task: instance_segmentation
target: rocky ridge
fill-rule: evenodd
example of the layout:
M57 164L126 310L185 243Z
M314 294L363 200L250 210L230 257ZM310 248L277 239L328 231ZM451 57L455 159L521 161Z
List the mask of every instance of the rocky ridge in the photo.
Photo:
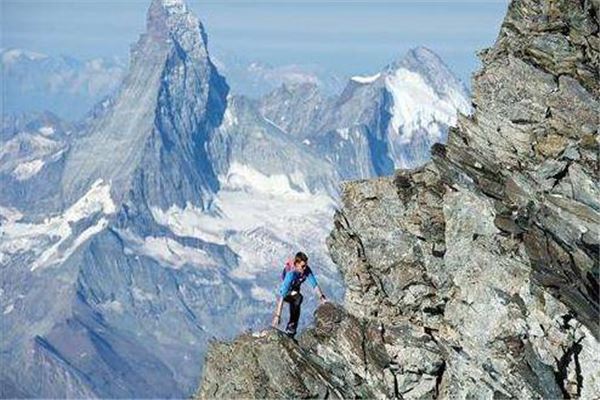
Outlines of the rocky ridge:
M512 0L495 46L482 53L483 69L475 76L473 88L474 115L459 117L459 127L450 131L448 144L432 147L432 162L416 170L398 171L391 177L348 183L343 188L343 208L335 215L335 227L328 241L331 256L342 272L347 290L344 308L327 303L315 312L315 326L302 334L296 343L273 331L243 335L231 343L213 343L207 357L199 398L350 398L595 398L600 391L599 294L600 194L598 187L598 132L600 125L600 48L599 29L600 1Z

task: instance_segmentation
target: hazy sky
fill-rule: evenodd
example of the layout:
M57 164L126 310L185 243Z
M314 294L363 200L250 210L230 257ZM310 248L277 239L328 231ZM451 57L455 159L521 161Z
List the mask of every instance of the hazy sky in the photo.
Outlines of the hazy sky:
M376 0L372 1L260 0L187 0L190 6L202 20L208 32L210 47L237 54L245 59L263 61L276 65L295 63L319 64L341 75L375 72L410 48L424 44L438 53L464 81L477 66L475 52L492 44L506 10L508 0L434 1ZM150 0L1 0L2 48L18 47L54 55L65 54L83 58L103 56L115 56L127 57L129 47L144 29L145 13Z

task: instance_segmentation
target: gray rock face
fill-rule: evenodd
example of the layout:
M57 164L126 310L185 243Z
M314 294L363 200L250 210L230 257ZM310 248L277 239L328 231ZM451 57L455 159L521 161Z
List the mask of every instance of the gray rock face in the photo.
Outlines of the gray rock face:
M345 307L324 305L315 313L315 327L301 336L297 344L268 333L269 346L250 336L239 337L233 344L214 344L220 362L210 352L198 397L271 397L470 398L595 398L600 390L598 268L599 206L597 166L599 117L599 2L513 0L495 46L483 53L484 66L474 80L474 115L460 118L458 129L451 129L447 146L434 145L430 164L415 170L397 172L391 177L349 183L343 186L343 207L335 216L335 227L327 243L332 257L342 272L347 287ZM284 363L251 363L268 352L284 358ZM252 348L253 359L246 359L243 347ZM295 358L282 356L293 351Z

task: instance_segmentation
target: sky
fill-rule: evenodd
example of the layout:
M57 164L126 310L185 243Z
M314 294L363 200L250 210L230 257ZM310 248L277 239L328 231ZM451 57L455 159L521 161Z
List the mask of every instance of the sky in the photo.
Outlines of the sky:
M298 64L318 65L341 76L373 73L404 54L410 48L423 45L437 52L465 83L469 83L471 74L479 65L475 53L493 44L509 0L410 0L361 0L302 0L188 0L188 3L200 18L208 32L210 49L236 55L248 61L262 61L273 65ZM144 29L146 10L151 0L0 0L1 10L2 48L22 48L52 55L63 54L83 59L116 56L127 59L130 46Z

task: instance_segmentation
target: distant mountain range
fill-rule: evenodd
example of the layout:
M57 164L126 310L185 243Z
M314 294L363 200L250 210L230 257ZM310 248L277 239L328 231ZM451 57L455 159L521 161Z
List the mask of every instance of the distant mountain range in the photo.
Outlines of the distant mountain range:
M128 66L126 61L117 57L83 60L67 55L52 56L24 49L0 49L0 65L3 71L3 106L6 113L14 114L49 111L66 120L75 121L84 117L92 107L117 91L127 71ZM324 93L331 94L339 92L343 86L343 80L332 73L318 66L297 64L274 66L257 61L251 61L217 48L213 60L218 69L227 76L228 83L234 93L255 98L260 97L284 84L311 83L317 85Z
M0 263L3 273L0 301L3 316L0 361L4 367L0 377L3 397L188 397L197 386L203 356L210 337L231 337L241 330L265 325L271 315L281 262L296 250L305 249L324 289L334 299L341 299L344 289L324 246L339 199L339 184L344 180L386 175L398 167L416 166L428 158L430 144L443 141L458 112L470 113L467 91L433 52L419 47L373 76L352 78L340 94L330 95L320 82L282 80L283 85L259 99L235 94L209 55L204 27L181 0L153 0L148 11L146 31L132 48L130 66L117 90L92 108L80 123L68 123L49 113L4 118L0 152Z
M105 97L114 93L122 80L126 70L126 62L117 58L109 59L100 58L83 61L67 56L52 57L44 54L21 49L2 49L0 53L1 66L3 73L3 88L2 105L6 113L40 112L48 110L62 117L73 121L82 117L93 106Z

